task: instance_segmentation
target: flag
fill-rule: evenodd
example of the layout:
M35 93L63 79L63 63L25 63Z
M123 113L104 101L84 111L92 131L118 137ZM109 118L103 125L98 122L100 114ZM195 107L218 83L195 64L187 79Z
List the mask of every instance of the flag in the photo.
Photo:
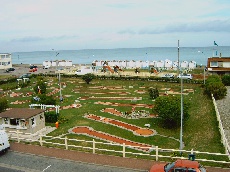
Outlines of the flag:
M214 45L218 46L218 45L214 40Z

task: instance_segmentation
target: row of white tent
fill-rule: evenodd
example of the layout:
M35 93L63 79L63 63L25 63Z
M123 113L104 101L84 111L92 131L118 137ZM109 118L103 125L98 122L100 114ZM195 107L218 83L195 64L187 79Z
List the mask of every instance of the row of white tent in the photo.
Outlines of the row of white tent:
M113 60L114 61L102 61L104 60L99 61L95 60L92 64L97 67L101 67L105 65L112 66L110 67L117 66L121 68L152 68L150 67L159 68L178 68L178 61L173 61L166 59L167 60L151 61L133 61L135 60L127 61L128 60L120 61L122 60L117 61ZM196 68L197 65L195 61L189 61L191 62L185 61L181 61L183 62L179 62L179 67L181 68L192 69Z

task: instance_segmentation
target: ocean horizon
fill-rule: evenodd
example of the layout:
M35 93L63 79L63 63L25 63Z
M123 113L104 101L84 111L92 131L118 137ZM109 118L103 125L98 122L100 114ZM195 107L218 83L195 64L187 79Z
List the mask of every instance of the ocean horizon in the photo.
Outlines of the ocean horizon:
M199 65L206 65L208 57L219 57L221 53L221 57L230 57L230 46L211 46L209 47L180 47L178 52L178 47L157 47L135 48L127 48L105 49L93 49L71 50L59 50L43 51L21 52L15 52L11 53L12 55L12 64L41 64L45 61L66 60L71 61L75 64L91 64L95 60L99 60L97 61L104 60L108 61L115 60L125 60L132 61L130 60L139 61L137 60L146 61L154 61L165 60L167 59L173 61L177 61L179 56L179 61L195 61Z

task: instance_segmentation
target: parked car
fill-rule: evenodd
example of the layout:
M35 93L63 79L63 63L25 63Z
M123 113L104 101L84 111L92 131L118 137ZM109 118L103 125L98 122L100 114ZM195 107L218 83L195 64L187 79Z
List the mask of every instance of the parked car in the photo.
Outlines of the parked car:
M172 78L172 80L175 76L172 74L166 73L168 74L165 74L161 77L164 78Z
M180 74L176 77L178 78L183 79L193 79L193 78L192 74Z
M46 65L42 67L44 68L42 69L49 69L50 66Z
M37 66L33 65L28 68L31 69L37 68Z
M29 73L25 73L27 74L24 74L20 76L19 75L19 79L26 78L30 77L32 75Z
M6 69L6 72L14 71L16 69L14 68L10 68Z
M177 160L174 162L170 163L154 164L151 168L149 172L207 172L207 171L198 161L184 160L183 160L179 159L181 160Z
M5 130L0 130L0 153L5 152L9 149L10 149L10 145L7 133L6 134Z

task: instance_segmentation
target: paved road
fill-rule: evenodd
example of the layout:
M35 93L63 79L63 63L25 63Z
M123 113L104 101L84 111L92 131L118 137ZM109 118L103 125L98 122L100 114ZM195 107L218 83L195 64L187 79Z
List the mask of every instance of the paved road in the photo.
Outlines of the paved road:
M112 156L96 154L67 150L55 148L50 148L39 146L12 142L11 145L11 151L19 152L27 154L32 154L42 156L59 159L68 160L72 162L81 162L91 164L101 164L96 167L104 166L113 167L112 169L118 170L120 166L123 169L120 171L124 171L124 169L132 169L131 171L136 171L134 170L133 169L139 169L137 171L148 171L151 167L153 164L160 163L153 160L147 160L131 158L125 158L116 156ZM208 172L230 172L229 168L227 169L211 167L207 167ZM45 164L47 165L41 168L44 168L51 164ZM110 171L112 170L107 169Z
M140 172L147 172L143 170L136 170L124 168L109 166L98 165L73 161L54 158L42 156L32 155L34 154L28 154L10 151L7 152L7 153L0 156L1 161L0 162L0 171L19 172L42 172L40 171L49 172L64 172L62 171L69 172L109 172L135 172L133 171Z

